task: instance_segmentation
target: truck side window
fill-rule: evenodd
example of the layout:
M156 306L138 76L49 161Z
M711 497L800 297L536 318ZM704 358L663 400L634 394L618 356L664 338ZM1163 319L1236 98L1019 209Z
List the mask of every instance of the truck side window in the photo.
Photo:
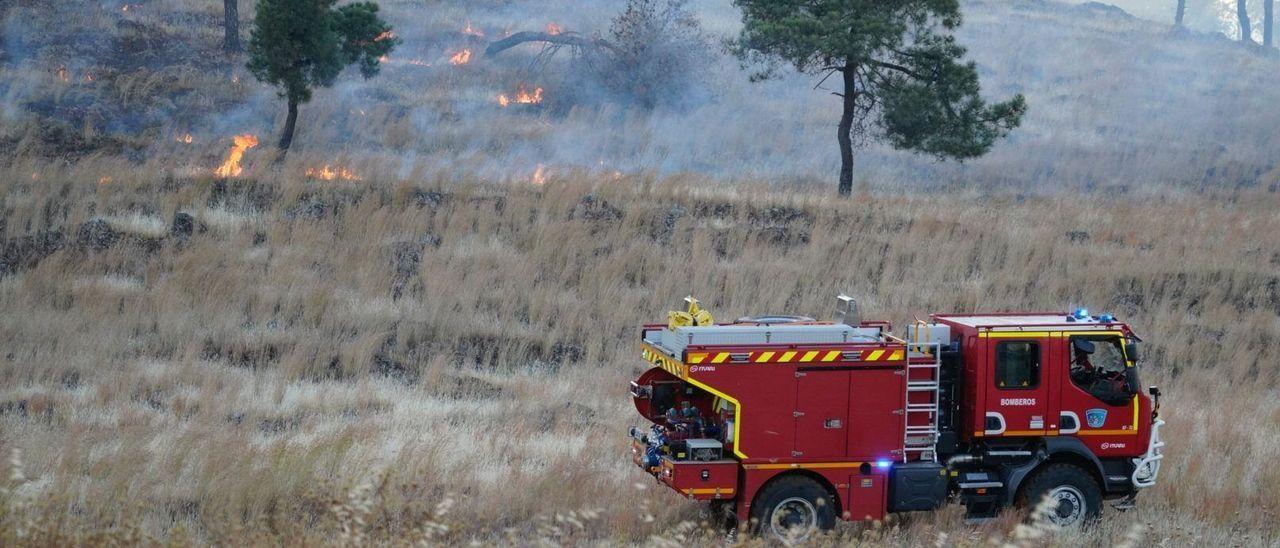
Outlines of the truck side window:
M1026 341L1003 341L996 344L995 382L997 387L1004 389L1026 389L1038 386L1040 375L1040 352L1038 343Z

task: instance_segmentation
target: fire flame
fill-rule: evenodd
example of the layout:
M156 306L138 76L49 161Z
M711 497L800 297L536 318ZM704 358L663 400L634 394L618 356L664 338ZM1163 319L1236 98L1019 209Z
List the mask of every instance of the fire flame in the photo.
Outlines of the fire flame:
M549 22L546 26L546 33L552 35L557 35L563 32L562 27L553 22Z
M188 133L188 134L181 135L176 137L175 140L180 143L186 144L190 144L194 141L192 135Z
M98 183L100 185L104 185L109 183L112 182L112 178L108 176L103 176L99 178Z
M65 65L60 65L57 69L57 73L58 77L61 81L65 83L69 81L68 73L67 69Z
M537 164L536 168L531 178L531 183L537 186L543 186L546 182L546 167L542 164Z
M395 38L395 33L391 30L386 30L376 36L373 40L374 42L378 42L390 39Z
M409 59L405 60L397 59L393 59L386 55L378 57L378 61L383 64L392 65L405 65L414 66L429 67L432 65L421 59Z
M473 36L481 38L485 35L483 31L479 29L472 27L471 23L468 19L465 26L461 32L466 35Z
M305 175L309 178L317 179L327 181L331 181L339 179L349 181L359 181L362 179L356 173L344 167L338 166L331 166L327 164L319 168L307 168Z
M243 171L240 162L245 152L249 149L255 147L259 144L258 138L254 135L250 134L237 135L233 139L233 145L225 161L213 172L220 177L232 177L240 175Z
M505 94L499 94L498 101L502 107L506 107L512 103L521 104L537 104L542 102L543 98L543 88L537 87L530 93L524 84L520 84L515 95L511 98Z
M454 54L450 57L449 62L452 65L463 65L469 63L472 55L470 49L463 49L463 50Z

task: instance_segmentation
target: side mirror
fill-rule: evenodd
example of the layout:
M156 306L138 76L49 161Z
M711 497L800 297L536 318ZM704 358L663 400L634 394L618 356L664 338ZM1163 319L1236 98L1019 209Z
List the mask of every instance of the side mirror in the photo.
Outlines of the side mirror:
M1132 367L1125 367L1125 391L1130 395L1135 395L1140 393L1140 382L1136 368Z
M1125 344L1125 350L1128 360L1132 362L1138 362L1140 354L1139 347L1139 343L1135 341L1127 341Z

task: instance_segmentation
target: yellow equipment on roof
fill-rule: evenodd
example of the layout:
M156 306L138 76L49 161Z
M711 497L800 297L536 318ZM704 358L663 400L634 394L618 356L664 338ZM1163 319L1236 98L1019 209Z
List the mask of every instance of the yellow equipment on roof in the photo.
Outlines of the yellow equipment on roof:
M714 325L714 318L710 312L700 307L699 301L691 296L687 296L684 300L687 304L687 311L669 311L668 316L668 329L674 330L679 327L690 326L707 326Z

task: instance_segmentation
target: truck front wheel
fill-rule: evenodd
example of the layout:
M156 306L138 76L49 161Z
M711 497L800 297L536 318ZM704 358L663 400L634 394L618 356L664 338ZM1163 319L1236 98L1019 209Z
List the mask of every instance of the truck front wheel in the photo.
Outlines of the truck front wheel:
M817 531L826 531L834 527L836 519L836 510L832 494L820 484L812 479L801 476L787 476L769 483L757 497L751 511L752 527L755 532L788 543L802 542L808 539Z
M1040 512L1040 517L1060 527L1072 527L1095 521L1099 516L1101 505L1101 490L1094 478L1086 471L1076 466L1068 464L1052 464L1037 472L1022 488L1019 502L1033 513Z

